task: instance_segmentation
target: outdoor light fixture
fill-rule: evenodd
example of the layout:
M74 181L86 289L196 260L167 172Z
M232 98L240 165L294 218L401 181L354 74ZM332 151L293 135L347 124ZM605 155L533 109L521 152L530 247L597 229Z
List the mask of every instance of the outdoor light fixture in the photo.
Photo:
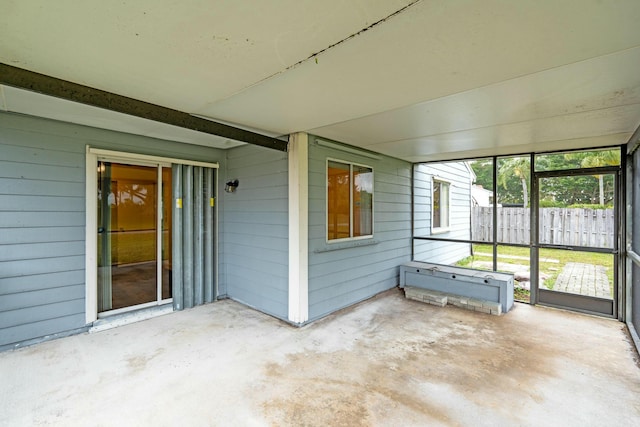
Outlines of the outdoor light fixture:
M225 192L230 193L236 192L235 191L239 184L238 178L234 180L226 182L225 188Z

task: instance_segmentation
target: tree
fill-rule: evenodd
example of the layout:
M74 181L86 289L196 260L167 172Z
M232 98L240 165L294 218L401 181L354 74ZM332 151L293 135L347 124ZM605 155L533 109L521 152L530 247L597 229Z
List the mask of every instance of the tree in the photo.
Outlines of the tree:
M584 168L595 168L616 165L620 165L620 151L616 149L612 150L603 150L578 153L569 153L565 155L566 158L571 159L580 159L580 166ZM604 177L602 174L593 175L598 179L599 189L599 205L605 205Z
M539 182L540 200L545 206L553 206L564 207L577 204L597 204L600 200L600 205L605 206L613 200L613 188L614 180L612 174L593 175L597 180L589 175L578 175L550 177L541 178ZM497 163L497 184L499 188L496 195L498 203L504 204L517 204L525 207L529 205L530 173L530 156L515 156L498 158ZM568 153L553 153L536 155L535 162L536 171L554 171L580 169L616 165L620 165L620 150L615 148L610 150L597 150ZM476 175L476 183L488 189L493 188L493 163L491 159L480 159L470 163Z
M501 187L497 191L497 202L503 204L522 204L522 186L520 180L513 176L509 177L503 177L503 180L499 180L497 184ZM476 176L475 183L485 189L489 190L493 190L493 163L492 159L480 159L470 162L472 168Z
M539 180L541 199L540 201L543 206L566 207L576 204L594 204L597 197L597 186L593 178L589 176L572 175L568 176L546 177Z
M476 177L475 184L479 185L488 190L492 190L493 186L493 164L492 159L471 160L470 164Z
M523 207L528 206L528 184L530 173L530 161L529 157L521 156L523 157L515 157L499 159L498 166L498 184L502 185L504 189L508 189L508 183L513 180L513 177L517 178L520 182L522 193L522 203Z

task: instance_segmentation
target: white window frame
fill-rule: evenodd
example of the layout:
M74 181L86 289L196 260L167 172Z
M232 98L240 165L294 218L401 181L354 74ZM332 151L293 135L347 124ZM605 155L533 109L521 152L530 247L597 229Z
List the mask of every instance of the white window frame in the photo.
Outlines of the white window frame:
M373 239L375 232L375 219L374 215L375 191L375 180L374 168L371 166L341 159L327 157L325 164L325 240L327 244L330 244L343 242L360 240ZM328 192L329 188L328 183L329 178L328 173L329 162L335 162L344 164L349 166L350 181L349 192L349 233L350 237L337 239L329 239L329 196ZM352 183L353 177L353 166L357 166L371 169L371 173L374 174L374 179L372 183L371 219L371 234L362 236L353 237L354 218L353 217L353 187Z
M451 228L451 210L452 191L453 186L451 181L437 177L436 175L431 178L431 222L431 234L439 234L449 232ZM448 222L446 226L434 227L434 213L435 215L434 197L435 187L436 183L444 184L448 186L447 199L447 216Z

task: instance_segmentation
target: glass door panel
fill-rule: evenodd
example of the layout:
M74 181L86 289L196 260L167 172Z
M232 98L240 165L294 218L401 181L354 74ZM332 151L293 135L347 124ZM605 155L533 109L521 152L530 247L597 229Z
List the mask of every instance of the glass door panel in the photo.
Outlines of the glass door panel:
M158 301L158 233L158 167L129 165L106 162L98 163L98 312L106 312Z
M172 268L172 238L171 234L172 220L172 169L166 167L162 169L162 218L161 222L162 226L162 252L161 256L162 262L162 275L161 298L163 300L168 299L172 297L172 284L171 280Z

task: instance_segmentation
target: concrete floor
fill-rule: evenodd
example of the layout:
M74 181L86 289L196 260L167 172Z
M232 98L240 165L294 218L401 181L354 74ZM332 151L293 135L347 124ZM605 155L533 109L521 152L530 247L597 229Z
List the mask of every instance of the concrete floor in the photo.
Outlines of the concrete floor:
M0 425L199 425L316 425L320 426L401 425L452 425L637 426L640 420L640 370L635 352L621 322L523 305L500 317L466 311L450 306L440 308L404 299L396 289L303 328L298 329L228 300L93 334L83 334L0 354Z

